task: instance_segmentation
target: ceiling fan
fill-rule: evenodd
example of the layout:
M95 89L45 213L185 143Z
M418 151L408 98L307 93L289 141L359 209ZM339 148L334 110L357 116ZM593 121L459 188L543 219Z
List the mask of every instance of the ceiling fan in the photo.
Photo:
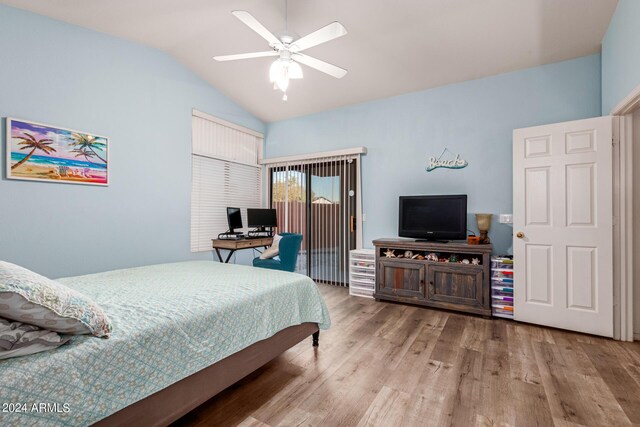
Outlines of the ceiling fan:
M300 52L307 49L340 37L348 33L346 28L337 21L330 24L301 38L297 38L297 35L286 31L277 37L263 26L259 21L246 11L233 11L232 14L267 41L271 50L267 51L231 55L215 56L215 61L226 61L264 57L279 57L270 67L270 81L274 84L274 88L284 91L283 100L287 100L286 92L289 84L289 79L299 79L303 77L302 69L298 62L337 78L342 78L347 74L347 70L307 55Z

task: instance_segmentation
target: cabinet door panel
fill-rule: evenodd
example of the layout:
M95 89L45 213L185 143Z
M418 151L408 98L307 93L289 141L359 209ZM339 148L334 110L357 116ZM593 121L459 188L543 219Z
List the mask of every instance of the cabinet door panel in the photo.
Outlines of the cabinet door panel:
M404 297L410 297L424 300L426 295L425 282L425 265L416 262L393 260L379 260L378 270L377 292L381 294Z
M458 267L452 267L444 265L436 265L432 264L428 268L429 283L428 290L428 300L443 302L474 307L483 307L483 272L481 268L470 267L462 269Z

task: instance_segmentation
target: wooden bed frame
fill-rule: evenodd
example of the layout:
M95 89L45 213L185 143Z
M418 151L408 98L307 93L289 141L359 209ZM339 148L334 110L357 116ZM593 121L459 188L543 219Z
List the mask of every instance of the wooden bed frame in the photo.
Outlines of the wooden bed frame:
M313 336L313 346L318 346L319 330L317 323L305 323L287 328L267 339L258 342L198 372L175 383L168 387L145 398L97 422L94 426L102 427L106 426L125 425L166 426L194 409L225 389L264 365L309 336Z

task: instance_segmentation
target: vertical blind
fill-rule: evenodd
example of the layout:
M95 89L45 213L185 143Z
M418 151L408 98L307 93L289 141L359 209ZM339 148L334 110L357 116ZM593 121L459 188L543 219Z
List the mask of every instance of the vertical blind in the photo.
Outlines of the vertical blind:
M242 213L243 225L247 225L246 208L260 208L262 203L262 169L259 164L263 138L259 134L194 111L192 122L192 184L191 207L191 252L211 251L211 240L228 229L226 207L240 207Z
M345 286L348 282L348 265L349 251L354 248L349 235L350 215L357 214L354 183L349 178L356 169L360 155L341 155L273 163L268 164L271 179L270 196L272 207L277 210L278 220L278 231L300 233L303 238L296 271L308 275L315 280Z

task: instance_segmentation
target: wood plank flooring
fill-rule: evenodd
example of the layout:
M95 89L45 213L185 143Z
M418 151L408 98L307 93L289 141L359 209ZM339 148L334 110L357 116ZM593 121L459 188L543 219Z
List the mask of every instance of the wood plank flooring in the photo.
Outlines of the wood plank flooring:
M332 325L330 330L321 332L319 349L312 348L310 339L298 345L176 422L176 426L493 426L559 426L598 425L607 426L640 425L640 343L622 343L611 340L503 320L492 320L435 310L350 297L347 289L320 284L320 288L331 313Z

